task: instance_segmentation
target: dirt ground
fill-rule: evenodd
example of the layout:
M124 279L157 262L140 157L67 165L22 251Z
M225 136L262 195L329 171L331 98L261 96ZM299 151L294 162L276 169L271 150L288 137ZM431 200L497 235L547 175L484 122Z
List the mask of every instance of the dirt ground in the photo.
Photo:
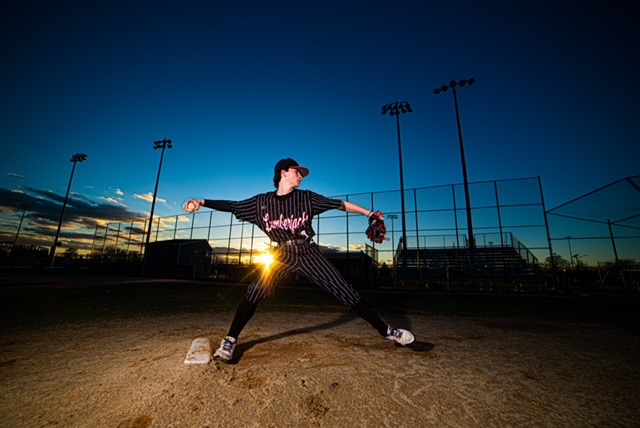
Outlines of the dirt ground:
M0 427L427 427L532 427L640 426L640 384L637 299L463 296L362 292L383 318L400 327L411 328L418 340L406 349L384 341L362 320L317 290L283 289L262 305L243 333L232 364L187 365L183 362L193 340L205 336L215 350L228 327L244 287L182 281L113 280L77 278L0 277Z

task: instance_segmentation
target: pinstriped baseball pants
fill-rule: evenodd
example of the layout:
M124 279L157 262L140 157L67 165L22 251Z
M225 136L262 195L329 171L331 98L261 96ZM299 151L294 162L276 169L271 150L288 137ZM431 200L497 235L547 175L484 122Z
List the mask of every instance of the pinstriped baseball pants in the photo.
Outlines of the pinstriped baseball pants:
M249 286L245 298L249 302L256 303L272 294L278 284L287 273L299 273L303 275L326 291L330 293L346 305L353 307L360 302L361 297L328 260L320 253L319 248L314 242L295 245L279 247L275 255L275 259L269 269L264 269L259 278Z

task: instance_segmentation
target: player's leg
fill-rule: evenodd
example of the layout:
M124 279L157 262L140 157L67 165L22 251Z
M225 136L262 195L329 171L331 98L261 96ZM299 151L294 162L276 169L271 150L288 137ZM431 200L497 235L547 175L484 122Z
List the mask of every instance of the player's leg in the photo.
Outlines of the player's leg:
M251 302L245 295L238 306L234 317L226 337L221 340L220 347L214 352L214 359L218 359L224 361L230 361L233 356L233 353L237 344L237 340L242 330L253 316L257 308L259 301Z
M261 300L267 297L272 293L279 282L289 271L291 267L287 260L281 260L273 263L268 270L266 267L261 273L258 279L249 286L247 292L239 304L226 337L221 342L220 347L214 352L214 358L224 361L229 361L232 357L240 334L255 313L258 305Z
M300 257L296 266L297 270L308 278L333 295L345 304L351 307L358 315L372 326L383 337L387 340L394 341L402 345L406 345L414 342L414 337L412 333L403 329L396 329L390 326L380 318L374 310L362 298L327 259L322 255L316 246L312 251L307 252L304 256Z
M304 253L301 253L296 263L295 270L301 273L319 286L324 290L330 293L344 304L348 306L352 306L356 304L361 300L361 296L345 280L337 270L320 252L316 245L305 248Z
M374 327L381 335L385 340L392 341L404 346L412 343L415 339L414 335L409 331L404 329L394 328L384 322L366 302L363 298L355 305L350 307L362 318Z

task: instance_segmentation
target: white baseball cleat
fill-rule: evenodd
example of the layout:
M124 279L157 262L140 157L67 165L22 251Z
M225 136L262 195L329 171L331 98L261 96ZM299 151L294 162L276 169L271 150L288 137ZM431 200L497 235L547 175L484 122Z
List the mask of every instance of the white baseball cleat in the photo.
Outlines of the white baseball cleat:
M387 335L384 339L388 341L393 341L403 346L405 346L414 342L415 338L413 334L410 331L402 329L395 329L388 326Z
M222 362L227 362L231 360L238 340L232 337L228 336L222 340L219 348L215 351L214 355L214 359L224 361Z

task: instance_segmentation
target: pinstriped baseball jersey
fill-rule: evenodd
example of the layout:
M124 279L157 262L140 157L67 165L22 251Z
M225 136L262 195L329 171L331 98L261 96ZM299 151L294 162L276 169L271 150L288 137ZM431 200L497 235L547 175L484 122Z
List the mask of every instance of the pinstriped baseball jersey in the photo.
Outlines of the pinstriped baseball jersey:
M342 204L340 200L328 198L311 191L294 189L293 191L280 197L274 192L260 194L243 201L206 201L206 206L231 211L238 219L255 224L273 241L280 243L296 239L303 239L307 243L279 246L274 263L269 270L264 270L258 279L248 287L246 297L248 301L256 303L270 295L283 277L290 272L302 274L338 299L346 305L353 306L360 302L361 297L336 269L321 253L317 245L310 242L315 234L312 227L312 217L328 210L340 208Z
M293 191L283 196L279 196L274 192L260 194L246 200L231 203L233 214L240 220L256 224L272 241L282 242L294 239L300 239L311 240L315 234L312 228L312 217L328 210L339 208L342 204L340 200L328 198L311 191L294 189Z

